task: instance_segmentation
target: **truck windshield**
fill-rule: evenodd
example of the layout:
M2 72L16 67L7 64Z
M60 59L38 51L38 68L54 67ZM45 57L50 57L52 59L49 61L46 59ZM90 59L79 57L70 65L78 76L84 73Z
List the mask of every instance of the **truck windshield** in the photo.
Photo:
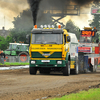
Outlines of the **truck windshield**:
M16 49L17 45L15 44L10 44L9 47L10 51L12 49Z
M91 38L91 36L89 37L84 36L80 36L80 38L79 42L82 43L91 43L92 36Z
M62 34L56 34L58 33L54 34L32 34L32 42L31 40L32 44L62 44L63 43L62 38Z

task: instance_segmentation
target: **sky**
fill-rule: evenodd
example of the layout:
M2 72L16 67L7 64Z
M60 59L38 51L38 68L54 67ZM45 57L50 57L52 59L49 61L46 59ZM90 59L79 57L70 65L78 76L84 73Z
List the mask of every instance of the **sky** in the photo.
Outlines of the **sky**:
M30 7L29 6L27 2L27 0L0 0L0 28L1 30L4 25L5 27L5 29L9 29L13 28L13 23L12 22L14 19L14 17L17 17L20 13L21 12L26 9Z
M0 31L4 25L6 30L10 29L14 27L12 22L14 19L14 17L17 17L20 13L21 12L24 10L29 8L29 6L27 2L27 0L0 0ZM92 20L93 18L92 14L91 16L91 11L90 4L89 7L88 5L86 9L86 6L84 10L84 7L82 10L85 12L82 12L86 14L80 14L80 16L67 16L61 20L60 21L61 23L62 21L65 25L66 23L70 18L74 23L76 25L81 29L85 28L83 27L85 26L89 26L89 21L87 20Z

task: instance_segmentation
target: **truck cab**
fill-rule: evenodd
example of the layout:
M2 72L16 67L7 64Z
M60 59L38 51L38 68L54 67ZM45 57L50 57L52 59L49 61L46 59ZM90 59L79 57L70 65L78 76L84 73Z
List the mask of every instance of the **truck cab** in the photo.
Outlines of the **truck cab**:
M33 28L31 35L30 45L29 50L30 59L29 70L30 74L36 74L36 73L38 69L40 73L50 73L52 71L59 71L63 73L63 75L70 75L71 67L73 70L73 72L78 73L76 70L75 60L77 61L77 56L76 59L75 56L75 55L78 56L79 55L76 55L78 43L77 39L76 37L76 42L74 41L75 39L75 35L71 34L73 33L68 33L67 30L61 28L61 26L58 26L58 28L48 28L50 27L44 28L46 27L38 28ZM72 41L71 43L69 42ZM71 49L73 48L74 50Z

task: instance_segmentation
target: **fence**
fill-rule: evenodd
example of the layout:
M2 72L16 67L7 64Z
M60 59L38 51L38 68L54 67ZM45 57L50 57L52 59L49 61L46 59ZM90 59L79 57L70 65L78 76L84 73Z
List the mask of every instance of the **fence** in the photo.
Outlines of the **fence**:
M20 63L25 62L29 62L29 58L30 60L29 56L5 56L7 57L3 60L6 62L11 62L9 63L18 62Z

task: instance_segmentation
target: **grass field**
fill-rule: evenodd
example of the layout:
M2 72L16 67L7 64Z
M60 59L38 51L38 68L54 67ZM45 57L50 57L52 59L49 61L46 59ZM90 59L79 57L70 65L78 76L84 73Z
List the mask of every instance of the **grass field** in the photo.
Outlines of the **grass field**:
M82 91L78 93L74 94L75 93L71 94L70 94L66 96L64 96L61 98L47 99L50 100L100 100L100 88L96 88L98 89L91 89L87 91Z
M29 63L27 62L19 62L21 63L17 62L13 63L5 62L4 64L0 63L0 65L29 65Z

